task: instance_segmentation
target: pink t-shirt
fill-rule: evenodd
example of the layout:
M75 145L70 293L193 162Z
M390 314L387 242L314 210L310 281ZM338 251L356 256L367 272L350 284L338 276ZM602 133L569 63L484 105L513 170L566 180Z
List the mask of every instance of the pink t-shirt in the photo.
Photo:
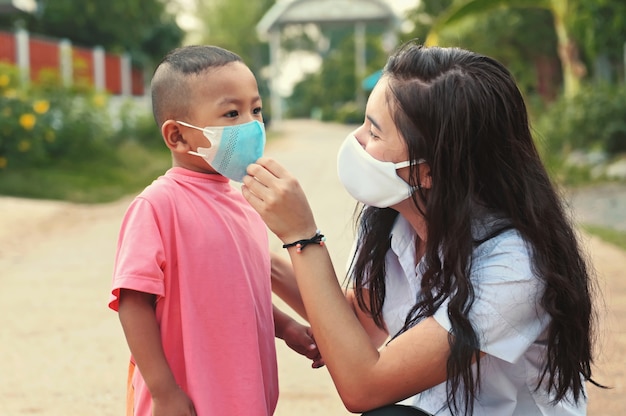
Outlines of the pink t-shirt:
M178 383L193 401L199 416L226 415L273 415L278 396L277 370L271 292L269 246L265 223L223 176L198 173L181 168L172 168L146 188L131 204L123 220L117 250L110 307L117 311L120 288L131 289L157 295L156 315L167 360ZM135 415L151 416L151 398L139 371L135 371L133 382L135 393Z

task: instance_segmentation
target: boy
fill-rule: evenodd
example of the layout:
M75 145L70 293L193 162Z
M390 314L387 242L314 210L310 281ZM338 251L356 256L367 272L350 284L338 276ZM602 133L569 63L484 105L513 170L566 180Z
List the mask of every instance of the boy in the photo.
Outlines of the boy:
M283 338L291 348L315 360L318 352L308 329L273 307L271 298L270 259L266 226L228 179L242 181L246 166L261 156L265 142L260 96L254 75L235 53L213 46L190 46L171 51L156 69L151 85L154 116L172 156L173 166L143 191L131 204L124 218L118 243L110 307L117 310L132 356L129 392L129 411L136 415L271 415L275 409L278 393L277 370L274 336Z

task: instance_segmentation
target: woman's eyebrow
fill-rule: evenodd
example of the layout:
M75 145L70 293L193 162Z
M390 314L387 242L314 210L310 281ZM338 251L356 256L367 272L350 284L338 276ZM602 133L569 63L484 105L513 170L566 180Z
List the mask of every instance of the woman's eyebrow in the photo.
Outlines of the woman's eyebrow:
M380 126L370 115L366 115L366 117L374 127L380 131L382 131L382 130Z

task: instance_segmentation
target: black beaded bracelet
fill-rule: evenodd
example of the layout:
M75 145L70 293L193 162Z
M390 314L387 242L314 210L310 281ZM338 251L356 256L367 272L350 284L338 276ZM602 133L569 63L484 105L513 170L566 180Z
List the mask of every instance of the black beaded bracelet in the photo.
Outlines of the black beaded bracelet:
M322 246L326 240L325 236L321 233L319 229L318 229L313 237L309 239L305 239L286 244L283 244L282 248L288 248L296 246L297 252L299 253L309 244L318 244Z

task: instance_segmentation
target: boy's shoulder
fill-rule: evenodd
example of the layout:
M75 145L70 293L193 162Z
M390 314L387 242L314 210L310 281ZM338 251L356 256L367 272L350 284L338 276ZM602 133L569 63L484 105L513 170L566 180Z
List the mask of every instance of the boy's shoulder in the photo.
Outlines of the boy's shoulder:
M172 182L166 179L166 175L162 175L154 179L150 184L145 187L137 197L138 198L149 200L157 200L163 198L168 198L173 193L171 192L174 185Z
M232 190L227 180L223 181L215 178L209 179L208 175L202 175L180 168L171 168L162 175L153 180L136 198L146 200L152 204L159 206L164 204L176 206L186 201L194 201L197 203L207 203L211 204L216 202L215 194L230 193Z
M137 207L138 205L151 206L153 210L161 212L165 209L176 206L176 201L180 199L180 187L173 181L166 178L166 174L156 178L139 193L133 200L131 206Z

